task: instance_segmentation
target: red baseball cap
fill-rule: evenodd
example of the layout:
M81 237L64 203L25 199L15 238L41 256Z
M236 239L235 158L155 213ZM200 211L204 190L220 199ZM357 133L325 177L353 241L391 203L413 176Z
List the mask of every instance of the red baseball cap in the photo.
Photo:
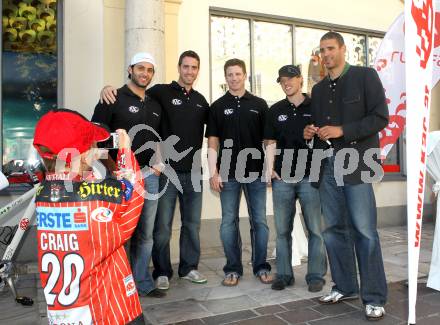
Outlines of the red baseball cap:
M110 136L108 129L103 125L91 122L78 112L66 109L56 109L50 111L42 116L36 125L33 144L42 158L53 159L59 158L65 161L70 161L71 155L80 154L90 149L93 143L107 140ZM48 148L51 152L43 152L40 147L41 146ZM63 151L62 157L57 155L64 149L74 149L73 152L70 150Z

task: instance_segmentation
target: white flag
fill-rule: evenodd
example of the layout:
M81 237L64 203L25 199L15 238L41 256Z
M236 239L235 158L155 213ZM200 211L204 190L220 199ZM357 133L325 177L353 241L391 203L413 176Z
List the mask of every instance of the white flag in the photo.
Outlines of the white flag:
M408 270L409 292L409 305L408 324L415 324L415 310L417 294L417 285L418 265L420 249L424 194L427 156L426 151L427 135L429 127L429 116L431 96L434 47L435 19L434 0L405 0L405 53L406 97L407 110L406 114L407 154L407 187L408 243Z

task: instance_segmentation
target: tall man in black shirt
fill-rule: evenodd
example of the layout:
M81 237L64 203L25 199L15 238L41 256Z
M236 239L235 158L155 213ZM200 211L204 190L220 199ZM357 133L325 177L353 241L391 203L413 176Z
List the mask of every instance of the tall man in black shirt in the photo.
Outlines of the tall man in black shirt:
M334 285L330 293L320 298L322 304L333 304L344 300L357 298L359 293L355 257L359 268L361 286L360 292L367 319L374 320L382 318L385 313L384 307L387 297L387 288L379 237L377 231L377 211L372 182L381 178L383 174L379 156L380 152L378 132L388 124L388 109L383 87L376 71L371 68L352 66L345 62L345 54L346 48L342 36L335 32L328 32L320 39L320 50L322 59L329 75L312 88L312 119L315 123L307 126L304 130L304 138L308 140L315 136L323 141L315 141L316 147L321 148L327 141L333 148L333 154L323 161L319 188L325 224L323 235L327 250ZM354 168L349 167L354 160Z
M179 138L174 148L179 152L189 151L180 161L171 160L169 167L176 171L182 192L163 174L160 180L160 189L166 186L166 190L159 200L158 212L154 234L153 260L154 266L153 276L157 279L158 288L166 289L169 285L168 279L173 275L170 258L170 242L174 212L177 198L179 198L181 220L180 245L180 256L178 272L179 276L194 283L207 283L206 277L197 271L200 255L200 240L199 236L202 204L201 161L200 151L203 140L204 125L207 121L209 105L203 95L193 89L193 85L198 75L200 64L200 57L194 51L186 51L181 54L178 64L179 79L169 84L156 85L149 90L149 94L160 102L164 111L161 126L161 135L164 140L173 135ZM165 148L164 157L169 157Z
M303 131L306 125L310 124L311 118L310 105L312 100L305 94L301 93L303 82L299 66L287 65L280 68L277 80L285 94L286 98L274 104L269 110L267 115L264 135L267 159L267 181L272 183L273 202L275 223L277 235L276 244L276 252L277 276L271 288L275 290L281 290L294 283L294 276L292 268L292 235L293 225L296 209L296 199L299 199L300 204L308 234L308 271L306 277L309 291L316 292L321 290L325 282L323 278L326 273L327 265L323 239L321 232L322 221L320 200L318 190L310 185L309 178L312 152L308 147L303 137ZM280 152L275 156L277 148Z
M230 91L214 102L211 107L206 135L208 139L208 160L210 172L210 184L212 189L220 193L222 212L222 220L220 233L227 261L224 267L225 277L222 284L228 286L234 286L238 284L238 280L243 274L243 269L241 257L241 240L239 228L239 207L242 189L247 203L251 228L252 260L254 274L264 283L272 282L271 267L266 261L268 235L269 231L266 220L266 184L261 180L264 158L262 142L265 116L268 107L264 100L251 94L245 90L246 70L245 63L238 59L230 59L224 65L225 78Z
M178 67L179 79L169 84L158 84L147 90L147 94L158 101L162 108L162 115L160 127L160 134L163 140L175 135L179 141L175 144L174 149L164 147L161 153L163 157L168 159L166 168L173 169L177 175L177 179L171 179L166 176L166 169L160 178L160 191L162 195L159 200L154 231L153 259L154 269L153 276L156 280L157 288L164 290L169 289L169 279L173 274L170 257L170 243L174 213L177 198L179 199L180 211L182 225L180 236L180 258L178 272L179 276L194 283L207 283L206 277L197 271L200 255L200 241L199 237L202 201L201 164L200 150L202 145L204 126L207 121L209 105L203 95L193 89L193 84L198 76L200 61L198 54L193 51L185 51L179 56ZM104 100L113 101L116 91L113 87L105 87L101 96ZM170 151L174 150L185 155L174 160Z
M132 147L144 177L146 190L145 201L139 222L131 240L130 251L130 259L136 284L140 295L159 298L165 295L163 291L157 290L148 268L150 262L153 244L153 231L157 207L157 197L160 171L162 168L159 158L155 153L157 147L159 126L162 111L160 104L145 93L147 87L150 83L154 75L155 62L150 53L137 53L133 57L128 68L129 80L126 85L118 89L114 104L98 103L93 114L92 121L107 124L112 131L119 129L124 129L130 134L136 134L132 140ZM111 150L112 157L116 158L117 150ZM148 142L148 147L145 151L140 147Z

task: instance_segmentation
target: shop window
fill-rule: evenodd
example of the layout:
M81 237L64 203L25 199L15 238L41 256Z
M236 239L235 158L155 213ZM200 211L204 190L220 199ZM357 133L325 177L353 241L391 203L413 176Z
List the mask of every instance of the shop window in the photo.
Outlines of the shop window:
M58 4L56 0L2 0L2 36L1 81L2 85L1 98L2 165L14 160L35 161L37 156L32 144L34 129L36 122L45 112L57 106L58 99L57 92L58 85L57 42L57 21Z
M270 105L285 97L276 81L278 69L284 64L300 64L304 80L303 91L310 94L312 87L327 74L321 62L319 51L319 41L322 35L330 29L339 30L332 27L327 28L320 24L313 27L311 22L304 26L294 21L290 23L284 19L268 18L252 15L239 14L236 16L214 11L211 15L211 99L213 102L228 90L224 80L223 65L226 60L235 57L242 59L247 63L249 81L246 85L247 89L266 100ZM358 31L351 31L345 28L339 31L344 38L346 46L346 61L353 65L373 67L375 57L382 40L381 34ZM401 162L404 157L400 138L388 155L384 162L385 172L402 174Z
M292 50L292 26L281 24L256 21L254 23L254 68L255 72L254 74L255 94L265 99L270 106L286 96L276 82L279 68L284 65L293 63Z
M239 58L245 62L248 72L248 76L250 76L250 59L250 26L248 20L228 17L219 17L211 16L211 76L212 80L211 85L211 94L212 102L224 95L227 90L224 73L224 64L228 59ZM251 91L251 86L249 80L246 83L246 88Z
M304 91L310 94L313 86L323 78L327 74L321 61L320 54L319 41L321 37L326 31L321 29L298 27L295 30L295 55L297 64L301 64L303 78L304 80L303 91Z
M368 65L373 68L374 68L374 62L381 43L382 42L382 38L374 37L368 37Z

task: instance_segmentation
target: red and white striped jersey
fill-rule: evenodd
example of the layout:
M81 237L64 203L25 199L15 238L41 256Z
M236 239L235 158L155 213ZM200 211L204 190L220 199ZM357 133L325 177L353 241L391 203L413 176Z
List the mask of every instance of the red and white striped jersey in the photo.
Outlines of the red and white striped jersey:
M143 204L143 181L139 172L133 184L127 181L120 181L110 176L102 180L85 181L81 180L62 180L54 174L48 175L37 191L36 202L39 261L40 276L47 304L49 324L126 324L142 314L141 308L132 273L123 245L131 236L136 227ZM124 169L139 171L134 155L129 151L120 151L118 155L118 167L123 162L128 164Z

